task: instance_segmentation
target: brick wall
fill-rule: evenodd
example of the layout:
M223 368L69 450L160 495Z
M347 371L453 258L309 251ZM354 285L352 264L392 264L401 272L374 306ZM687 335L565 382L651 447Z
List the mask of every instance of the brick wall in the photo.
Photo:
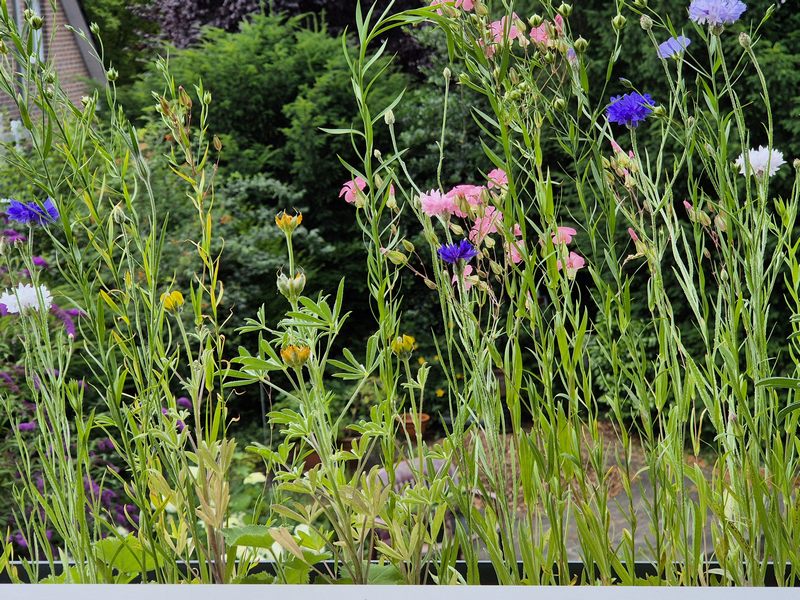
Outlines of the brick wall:
M45 59L52 61L62 87L74 103L79 103L81 97L91 89L91 75L80 49L75 34L64 26L68 22L62 3L58 0L56 12L52 9L49 0L41 0L42 16L45 24L42 30L42 38L45 42ZM0 98L0 112L6 113L10 118L15 118L16 111L11 100L3 94ZM9 12L12 18L17 19L16 13L18 2L14 0L7 0ZM4 58L4 68L9 69L17 66L8 64L8 59Z

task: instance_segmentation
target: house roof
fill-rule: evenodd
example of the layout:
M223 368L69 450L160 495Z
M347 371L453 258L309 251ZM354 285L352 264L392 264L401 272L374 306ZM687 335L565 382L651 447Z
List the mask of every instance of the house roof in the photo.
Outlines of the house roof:
M91 34L82 10L77 0L61 0L61 4L66 17L68 26L74 30L74 35L84 62L91 77L98 82L106 82L105 71L94 46L91 40ZM82 32L85 36L85 40L82 35L76 32Z

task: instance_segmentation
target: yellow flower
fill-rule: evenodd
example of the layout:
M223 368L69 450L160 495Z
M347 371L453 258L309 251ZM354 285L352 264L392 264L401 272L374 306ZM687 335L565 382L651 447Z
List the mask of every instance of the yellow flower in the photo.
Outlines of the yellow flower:
M182 307L184 303L184 298L180 291L174 290L176 291L166 292L161 295L160 299L167 311L176 311Z
M445 391L441 388L439 388L435 390L435 394L437 398L441 398L445 395Z
M276 225L287 235L291 235L296 228L302 223L302 213L299 213L293 216L285 212L287 211L283 211L275 216Z
M425 364L426 364L427 360L423 357L419 357L417 360L418 364L421 366Z
M398 356L402 358L407 358L413 351L416 347L416 342L414 337L405 334L395 338L391 343L391 350Z
M281 349L280 353L283 360L287 365L296 369L300 369L306 363L310 356L310 348L305 345L296 345L290 344Z

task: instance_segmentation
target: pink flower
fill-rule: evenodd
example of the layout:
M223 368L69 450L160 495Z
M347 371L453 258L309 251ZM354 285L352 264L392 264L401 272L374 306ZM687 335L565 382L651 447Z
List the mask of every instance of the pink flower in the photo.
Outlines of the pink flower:
M628 230L627 230L633 242L635 243L639 241L639 238L634 229L629 227Z
M549 40L548 27L547 23L543 23L537 27L531 29L530 33L530 37L533 42L542 45L547 45Z
M554 24L557 36L562 36L564 29L564 21L563 17L559 14L557 14L554 19Z
M502 44L506 41L510 43L517 39L522 40L523 38L521 33L515 24L515 23L519 18L515 13L511 15L512 20L510 26L508 24L508 16L505 16L501 19L490 24L490 31L492 35L494 43ZM506 31L508 32L507 37L506 36Z
M573 228L569 227L558 227L557 230L552 239L554 245L563 244L569 245L573 241L573 236L577 235L577 231Z
M470 11L474 9L474 0L455 0L455 7L460 8L465 11ZM453 0L432 0L430 5L435 6L445 4L451 4ZM438 9L436 14L442 15L443 13L442 9Z
M488 181L488 189L496 188L500 188L504 187L508 185L508 178L506 173L504 170L497 168L488 173L487 177Z
M479 243L488 235L492 233L496 233L498 225L502 222L503 218L502 212L491 206L486 208L484 216L476 218L468 238L475 244Z
M430 217L437 216L448 216L455 211L452 199L437 190L432 190L420 197L422 209L424 213Z
M577 271L584 267L586 262L584 258L575 252L570 252L565 264L567 276L570 278L574 278L577 273ZM558 270L562 270L562 265L561 260L557 260L557 266Z
M464 283L465 290L469 290L473 286L473 282L469 278L473 271L472 265L467 264L464 268L462 274L462 280ZM459 274L455 273L452 278L453 285L456 285L458 281L458 275Z
M491 59L494 55L496 51L495 45L491 43L487 44L484 40L478 40L478 45L482 48L487 59Z
M344 197L345 201L350 204L355 204L359 191L363 192L367 185L367 181L358 176L353 180L349 181L344 184L340 191L339 198Z
M466 218L467 214L462 209L464 201L471 206L476 207L484 205L483 194L485 187L465 184L456 186L447 192L446 196L450 201L452 205L452 213L461 218Z
M522 251L524 247L524 242L521 240L515 240L512 242L505 244L506 256L507 259L515 264L517 264L523 260Z
M611 141L612 148L615 153L624 153L624 151L618 143L613 139Z

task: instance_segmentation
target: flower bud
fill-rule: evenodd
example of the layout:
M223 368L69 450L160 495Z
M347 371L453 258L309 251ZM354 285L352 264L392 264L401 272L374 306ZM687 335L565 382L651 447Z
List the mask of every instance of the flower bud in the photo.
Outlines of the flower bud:
M408 358L416 347L416 342L414 337L405 334L395 338L391 343L390 348L395 355L401 358Z
M566 110L567 104L565 99L557 96L553 102L553 109L559 112Z
M408 257L401 252L396 250L386 250L383 254L387 257L389 261L393 263L394 265L401 266L407 263Z
M100 32L100 28L97 22L91 22L90 26L89 27L90 31L93 35L98 36Z
M388 109L384 114L384 121L387 126L391 126L394 125L395 121L395 116L392 110L393 109Z
M727 231L727 222L724 214L720 213L715 216L714 221L715 226L723 233Z
M628 20L621 14L617 14L612 20L612 25L616 31L621 31L625 26Z
M697 222L698 222L704 227L709 227L711 224L711 220L709 216L702 210L696 210L695 213Z
M446 66L443 70L443 77L446 82L450 82L452 74L450 69Z
M110 82L113 82L117 80L119 75L118 71L114 68L113 67L109 69L108 69L106 73L107 80Z
M800 158L796 158L798 159L794 159L793 164L794 168L799 171L800 171Z
M277 227L289 237L302 222L302 213L298 213L294 216L290 215L284 211L276 215L275 220Z
M542 16L538 14L533 14L529 19L529 24L530 24L532 28L538 28L543 22L543 18Z
M296 302L303 292L306 282L306 277L301 271L297 271L294 277L290 278L281 273L278 276L276 284L280 293L292 303Z
M222 150L223 146L221 139L216 135L214 135L212 141L214 147L217 152L219 152Z
M567 3L563 3L558 7L557 11L562 17L567 18L572 14L572 5Z
M646 8L648 5L648 0L634 0L634 5L641 8Z
M589 43L587 40L580 36L579 38L575 40L574 45L575 52L579 54L583 54L587 50Z
M40 30L43 25L43 18L37 15L35 15L30 18L29 22L31 29L36 30Z
M640 19L640 25L642 29L646 31L650 31L653 26L653 21L651 17L643 14Z
M663 106L659 105L660 106L655 106L653 109L653 115L658 118L663 118L667 115L666 110Z
M310 348L305 345L297 345L291 344L281 348L280 353L284 363L288 366L298 370L301 369L308 360L310 356Z
M407 252L412 253L415 251L415 247L413 243L406 239L403 239L402 242L401 242Z
M202 98L202 103L207 106L211 104L212 102L212 95L210 91L205 91Z
M746 50L750 50L752 44L751 37L746 32L742 32L739 36L738 40L740 45Z

